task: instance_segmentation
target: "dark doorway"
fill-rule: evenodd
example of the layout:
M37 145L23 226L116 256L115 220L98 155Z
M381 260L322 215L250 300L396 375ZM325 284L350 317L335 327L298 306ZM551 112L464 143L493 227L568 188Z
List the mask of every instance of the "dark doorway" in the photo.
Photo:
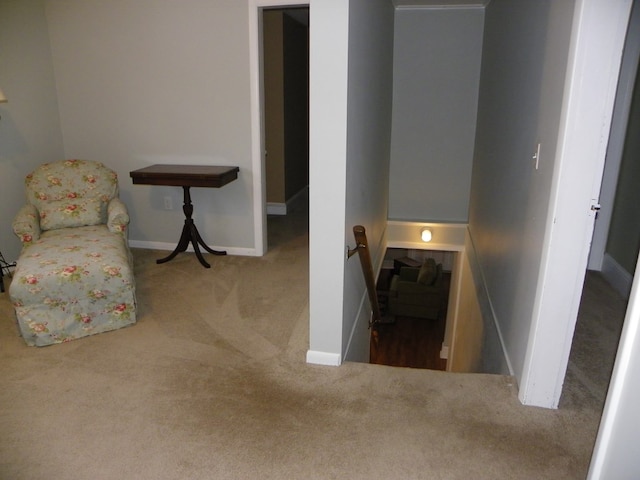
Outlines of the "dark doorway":
M263 43L264 61L263 65L264 91L265 164L267 215L286 215L297 209L308 209L309 159L309 7L299 8L276 8L263 10Z

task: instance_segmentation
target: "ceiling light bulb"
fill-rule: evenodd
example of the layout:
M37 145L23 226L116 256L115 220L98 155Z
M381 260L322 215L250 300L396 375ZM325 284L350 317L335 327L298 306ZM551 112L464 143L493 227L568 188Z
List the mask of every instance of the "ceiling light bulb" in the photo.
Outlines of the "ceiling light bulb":
M430 242L432 239L432 234L431 230L425 228L421 230L421 237L422 241L426 242Z

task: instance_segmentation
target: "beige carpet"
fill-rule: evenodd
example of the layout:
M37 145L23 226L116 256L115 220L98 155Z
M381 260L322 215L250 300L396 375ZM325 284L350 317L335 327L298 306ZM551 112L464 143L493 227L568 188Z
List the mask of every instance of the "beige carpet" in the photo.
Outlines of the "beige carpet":
M7 294L0 294L0 479L138 479L560 479L585 478L604 397L602 379L589 380L589 358L572 361L569 390L559 411L520 406L512 378L499 376L448 374L440 372L349 363L337 368L304 364L308 340L308 254L305 218L269 219L270 251L264 258L207 256L213 268L203 269L192 254L181 254L168 264L158 265L153 261L163 253L134 249L140 318L135 326L52 347L26 347L18 335Z

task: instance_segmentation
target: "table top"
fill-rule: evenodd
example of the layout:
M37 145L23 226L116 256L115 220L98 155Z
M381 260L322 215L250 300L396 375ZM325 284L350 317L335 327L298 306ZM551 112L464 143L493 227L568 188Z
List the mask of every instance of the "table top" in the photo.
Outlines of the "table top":
M131 171L130 175L134 184L158 185L192 187L202 187L219 188L236 179L240 168L236 166L187 165L156 164L137 170Z

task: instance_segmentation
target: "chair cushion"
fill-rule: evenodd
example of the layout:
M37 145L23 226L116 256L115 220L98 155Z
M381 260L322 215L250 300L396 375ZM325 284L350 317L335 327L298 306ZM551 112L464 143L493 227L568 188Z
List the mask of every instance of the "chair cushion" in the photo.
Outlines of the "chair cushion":
M433 258L428 258L421 267L419 272L417 282L426 285L432 285L436 279L437 273L437 269L435 261Z
M62 228L88 226L101 224L106 222L106 205L100 198L79 198L77 199L68 199L52 201L42 205L39 210L40 224L42 230L50 230Z

